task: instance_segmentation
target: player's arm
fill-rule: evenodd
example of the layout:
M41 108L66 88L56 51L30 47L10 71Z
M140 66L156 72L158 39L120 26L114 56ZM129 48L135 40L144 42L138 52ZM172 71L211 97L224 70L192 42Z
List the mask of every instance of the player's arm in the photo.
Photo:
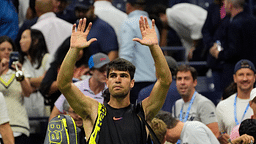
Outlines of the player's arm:
M137 41L144 45L148 46L149 47L155 63L156 71L157 82L155 84L149 97L143 100L142 103L143 109L145 113L146 119L147 121L151 121L163 105L170 85L172 81L172 76L164 56L161 49L158 44L158 40L157 35L155 29L155 22L156 21L152 20L152 27L151 29L149 25L146 16L144 19L142 16L139 22L140 24L140 28L142 36L142 40L135 38L134 41Z
M57 84L60 91L61 91L68 101L70 105L83 119L88 118L88 116L96 115L98 115L94 113L97 112L98 105L98 102L93 99L89 97L84 95L72 82L72 80L75 64L80 50L89 46L92 42L97 41L95 40L97 39L93 38L88 41L87 42L87 37L91 28L92 24L92 23L89 24L85 32L84 32L86 25L86 19L81 19L79 22L77 30L75 30L76 28L76 24L73 25L71 38L70 43L70 48L62 64L59 72L57 78Z

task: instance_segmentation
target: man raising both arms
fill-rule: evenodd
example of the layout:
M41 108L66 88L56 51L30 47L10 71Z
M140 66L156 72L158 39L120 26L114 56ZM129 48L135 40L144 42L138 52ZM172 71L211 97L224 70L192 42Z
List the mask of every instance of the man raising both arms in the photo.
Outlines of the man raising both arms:
M92 25L91 22L84 33L86 25L86 19L82 19L79 23L77 31L75 29L76 25L73 26L70 49L63 62L57 79L57 84L60 90L64 95L73 109L83 118L84 130L89 142L89 143L106 144L120 144L124 143L135 144L141 144L146 143L147 135L145 126L141 124L140 120L135 111L138 105L131 105L130 100L130 90L134 85L133 75L134 77L135 67L129 61L119 58L114 60L107 65L107 78L106 83L109 89L110 95L110 100L108 104L102 105L95 100L83 94L72 82L73 70L76 58L80 50L80 49L88 47L93 42L97 40L93 38L87 41L87 36ZM142 101L142 108L138 110L143 111L147 122L150 122L163 105L166 97L167 92L172 81L172 77L164 56L159 46L155 29L155 20L152 21L152 28L150 28L146 18L141 17L139 23L142 36L142 39L134 38L133 40L149 47L156 66L156 74L157 80L149 97Z

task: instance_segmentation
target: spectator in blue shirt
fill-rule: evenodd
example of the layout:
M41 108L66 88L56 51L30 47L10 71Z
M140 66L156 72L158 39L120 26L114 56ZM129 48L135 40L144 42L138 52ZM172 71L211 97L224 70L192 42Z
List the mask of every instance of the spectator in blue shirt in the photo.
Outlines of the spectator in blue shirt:
M147 18L149 22L147 23L152 24L148 14L145 10L144 12L145 6L145 0L127 0L126 8L126 12L128 15L128 17L124 22L121 27L120 36L120 40L119 57L127 60L131 62L136 67L135 76L134 74L135 86L132 88L131 93L131 98L130 96L131 103L135 103L138 97L138 94L141 89L152 84L156 81L156 77L155 70L154 61L149 49L145 48L147 47L142 45L134 41L131 40L136 37L141 38L140 28L138 23L140 18L140 16L147 17ZM157 36L158 37L158 41L160 40L159 36L159 32L157 28L156 30Z
M75 5L75 11L76 17L77 19L86 18L87 20L87 25L91 22L93 23L92 27L88 36L88 39L93 38L97 38L97 41L91 44L87 50L86 54L88 54L86 62L87 63L90 56L97 53L101 52L107 54L111 62L111 60L113 60L118 57L118 46L117 37L115 32L113 28L106 22L102 20L96 15L94 13L94 8L93 3L92 3L88 0L79 0Z
M16 9L12 3L11 0L1 0L0 3L0 9L1 7L0 16L0 36L4 36L5 35L9 37L13 40L15 40L17 34L19 29L18 22L18 15L16 11Z

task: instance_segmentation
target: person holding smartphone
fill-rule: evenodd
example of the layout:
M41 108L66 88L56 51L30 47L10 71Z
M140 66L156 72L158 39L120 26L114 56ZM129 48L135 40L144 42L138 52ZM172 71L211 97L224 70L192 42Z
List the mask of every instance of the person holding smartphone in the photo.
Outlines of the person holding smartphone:
M29 131L29 123L28 116L26 111L25 106L23 103L24 99L24 97L29 97L32 91L29 80L26 77L26 72L25 75L24 73L25 77L22 81L17 81L15 76L16 72L16 71L9 68L10 54L15 50L16 50L14 43L8 36L1 36L0 39L0 90L3 94L5 99L6 104L8 113L10 119L9 123L13 132L13 134L15 138L15 143L18 144L24 144L28 143ZM19 63L17 63L17 68L21 69L22 65ZM14 68L13 64L11 66ZM0 139L1 143L2 139Z

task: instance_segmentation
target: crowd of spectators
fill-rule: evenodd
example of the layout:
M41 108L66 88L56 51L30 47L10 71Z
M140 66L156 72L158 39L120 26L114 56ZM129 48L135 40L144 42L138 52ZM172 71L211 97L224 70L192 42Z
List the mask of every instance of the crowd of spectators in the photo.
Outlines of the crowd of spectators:
M86 18L86 25L93 24L86 39L97 38L88 48L80 50L76 62L72 80L82 93L95 99L102 104L107 103L109 99L109 92L105 82L107 78L106 64L118 58L126 59L136 67L134 77L135 83L130 93L130 104L135 104L148 98L158 78L155 67L155 63L150 49L132 39L137 38L142 39L141 28L139 24L140 16L146 17L151 28L152 19L155 19L157 40L161 47L170 46L181 46L185 48L184 61L185 65L180 64L174 53L163 51L173 79L160 113L156 116L151 125L161 142L184 143L198 143L199 139L203 143L222 144L246 142L250 142L256 138L251 127L256 128L256 96L254 87L256 76L256 52L254 48L256 44L256 18L248 10L248 6L245 0L214 0L207 9L185 1L168 2L163 0L155 3L144 0L126 0L125 5L127 10L123 11L112 5L113 0L1 0L0 29L0 143L43 143L44 135L32 138L34 135L46 130L42 123L41 119L49 121L54 117L60 114L68 114L72 116L83 131L82 118L75 112L57 86L57 77L62 63L69 50L73 24L78 28L79 20ZM200 94L195 88L199 82L197 76L212 77L216 99L220 102L216 105L205 95ZM15 51L19 52L19 63L8 63L12 58L11 53ZM194 61L202 61L208 63L205 65L197 65L193 67L188 64ZM24 79L20 80L16 77L18 71L22 71ZM174 37L179 38L177 44ZM193 138L193 134L200 134ZM174 131L180 131L176 135Z

